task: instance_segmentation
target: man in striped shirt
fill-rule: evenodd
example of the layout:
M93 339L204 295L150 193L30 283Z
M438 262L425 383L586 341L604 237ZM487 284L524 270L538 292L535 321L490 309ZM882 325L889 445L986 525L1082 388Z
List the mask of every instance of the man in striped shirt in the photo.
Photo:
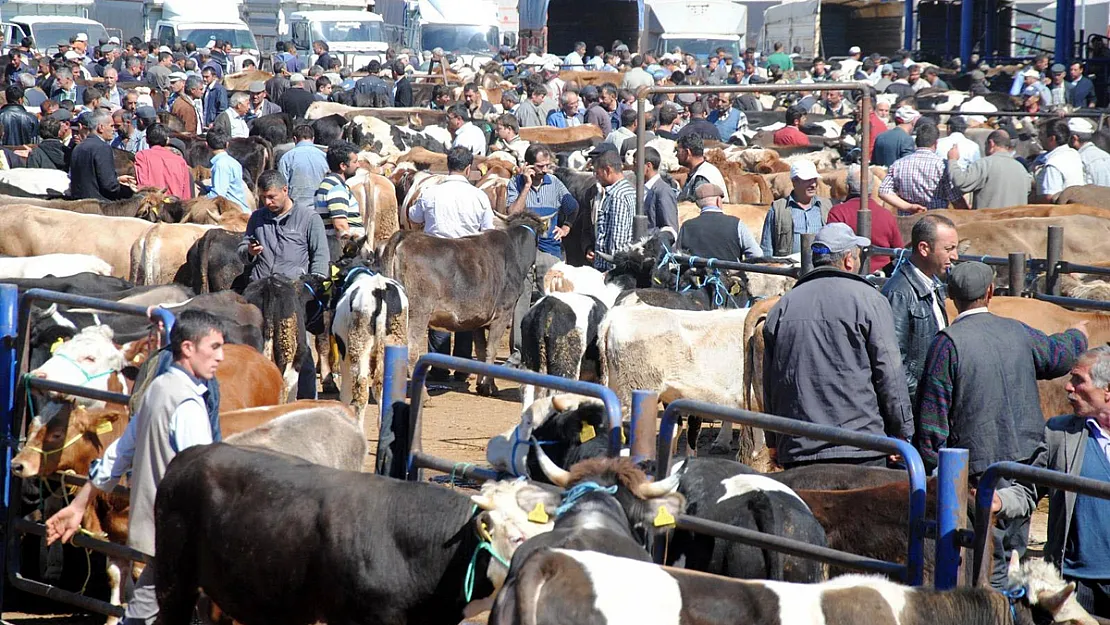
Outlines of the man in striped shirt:
M365 236L365 230L360 208L346 183L346 179L354 175L357 169L357 147L347 142L336 142L329 147L326 157L330 172L324 177L315 193L314 199L315 209L322 219L324 223L331 261L335 264L341 256L343 245L348 239Z
M633 219L636 213L636 192L630 183L624 178L621 160L616 150L605 150L596 157L594 168L596 180L604 187L604 196L597 218L594 250L587 253L587 258L591 259L595 268L601 271L609 270L613 265L597 254L602 253L610 255L626 247L632 242L633 226Z

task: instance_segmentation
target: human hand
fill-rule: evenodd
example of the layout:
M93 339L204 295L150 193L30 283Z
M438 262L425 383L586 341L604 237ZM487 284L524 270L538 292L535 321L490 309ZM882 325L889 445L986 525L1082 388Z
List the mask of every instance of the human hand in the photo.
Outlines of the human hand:
M595 258L595 255L593 250L590 250L586 251L585 256L586 260L593 262Z
M46 521L46 530L47 546L60 540L63 544L69 542L80 529L85 509L70 504L60 510Z
M533 184L536 173L534 165L529 164L525 164L520 174L524 177L525 186L530 188Z
M130 175L122 175L118 177L118 182L121 184L131 186L137 185L137 181L135 177Z
M907 209L911 214L915 214L925 212L928 210L926 207L918 204L914 204L910 203L912 204L908 204Z
M248 253L251 257L255 257L262 253L264 247L256 240L250 240L247 249Z
M955 161L959 159L959 152L957 146L953 145L947 152L947 160L951 161Z
M570 230L570 226L565 225L560 227L555 228L553 233L553 237L556 241L560 241L569 234Z

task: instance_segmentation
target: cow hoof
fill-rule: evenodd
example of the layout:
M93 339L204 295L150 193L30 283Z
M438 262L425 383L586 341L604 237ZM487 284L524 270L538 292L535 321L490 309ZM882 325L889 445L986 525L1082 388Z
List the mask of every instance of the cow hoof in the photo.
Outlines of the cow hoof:
M330 394L336 394L340 392L332 376L330 376L321 382L321 393Z
M495 396L497 392L497 388L492 380L483 380L478 383L476 388L479 395L485 397L490 397Z

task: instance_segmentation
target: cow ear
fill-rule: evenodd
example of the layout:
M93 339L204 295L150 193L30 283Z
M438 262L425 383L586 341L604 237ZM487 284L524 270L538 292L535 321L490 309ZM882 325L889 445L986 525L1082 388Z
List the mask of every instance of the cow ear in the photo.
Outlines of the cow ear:
M523 487L517 492L516 499L518 506L527 513L537 512L537 517L540 510L549 517L553 517L561 502L561 495L536 485L529 484Z
M133 382L137 379L137 376L139 371L139 367L134 365L129 364L123 367L120 372L125 378Z
M651 498L646 501L647 505L640 521L642 526L652 533L659 534L665 533L674 528L676 517L685 511L685 497L679 493L671 493L661 497Z
M1076 584L1073 581L1062 589L1052 592L1046 590L1038 593L1037 598L1037 604L1055 615L1061 610L1067 601L1074 593L1076 589Z

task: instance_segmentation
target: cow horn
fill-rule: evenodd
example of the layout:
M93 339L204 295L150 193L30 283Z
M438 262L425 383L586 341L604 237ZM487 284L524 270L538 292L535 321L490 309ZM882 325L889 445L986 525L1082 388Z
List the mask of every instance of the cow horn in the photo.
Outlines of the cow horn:
M642 483L635 494L642 499L648 499L663 496L675 491L679 485L680 476L676 474L659 481L648 482Z
M560 467L556 464L545 454L540 445L533 440L533 448L542 471L552 483L559 487L566 488L570 480L570 472Z
M594 254L603 260L610 263L614 262L614 257L613 255L598 251Z

